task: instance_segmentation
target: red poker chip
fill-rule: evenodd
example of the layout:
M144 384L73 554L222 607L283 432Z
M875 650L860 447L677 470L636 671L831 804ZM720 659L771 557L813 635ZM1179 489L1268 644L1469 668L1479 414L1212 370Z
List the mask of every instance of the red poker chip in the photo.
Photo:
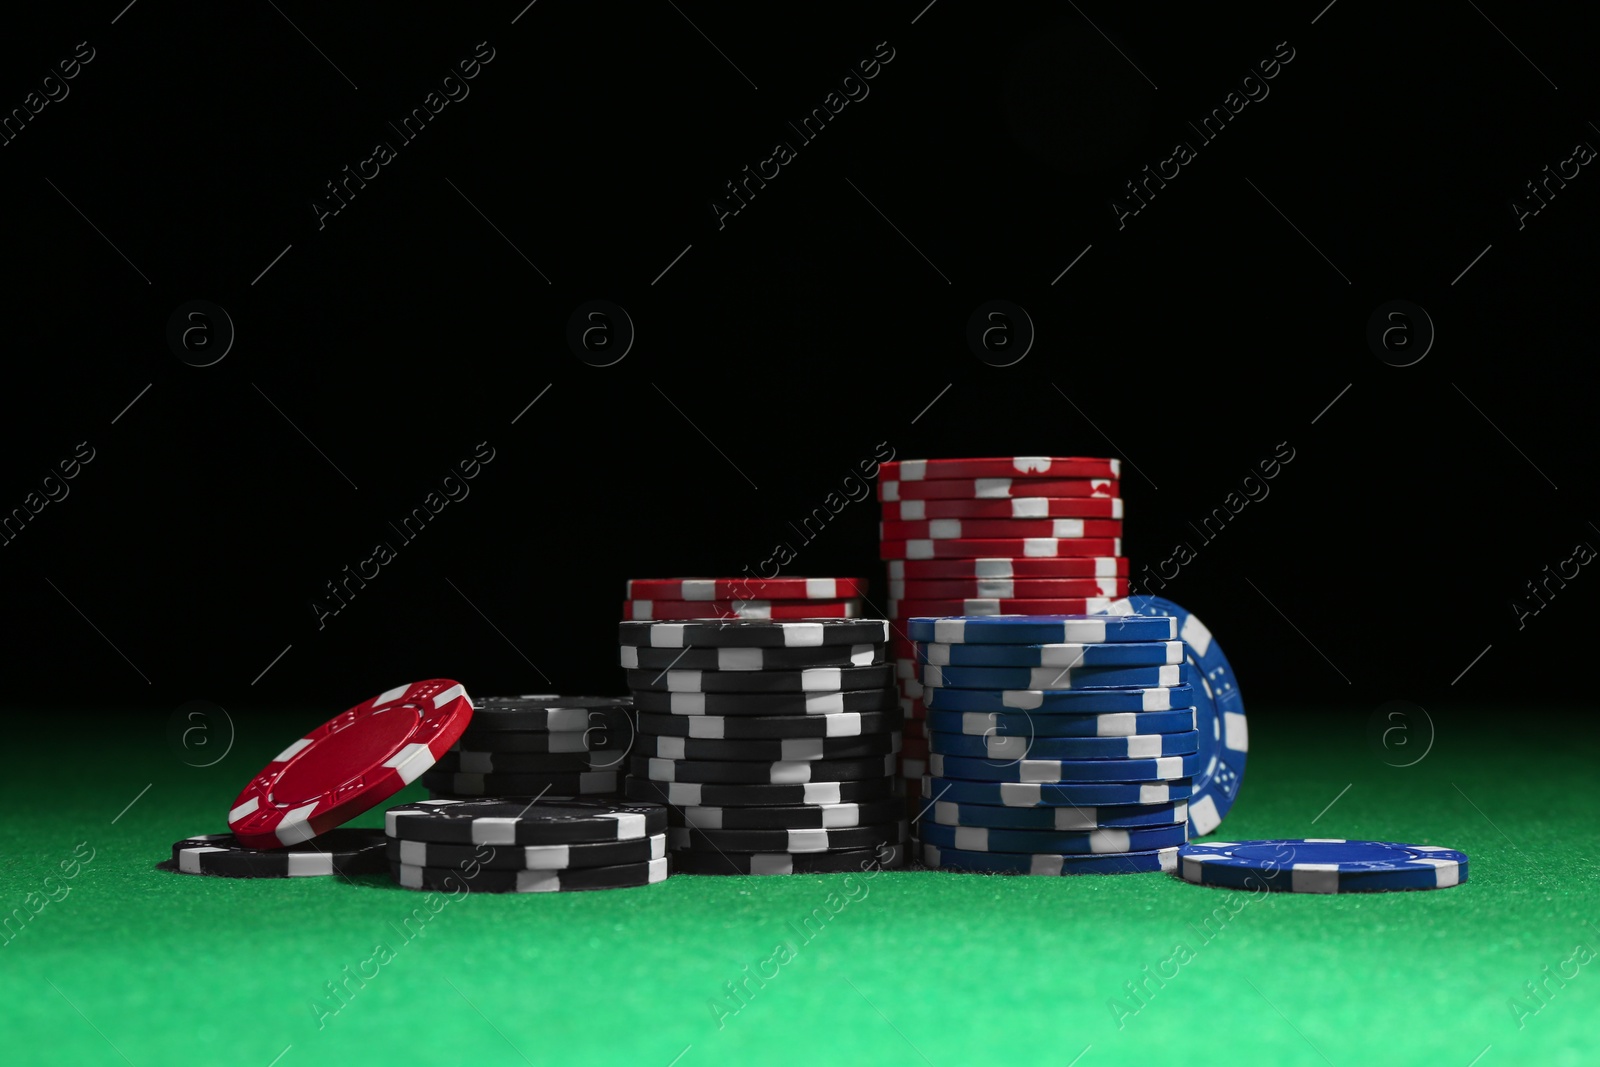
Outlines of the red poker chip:
M896 560L887 563L890 580L967 579L1059 579L1097 577L1125 577L1129 574L1128 559L1117 557L1091 558L1072 557L1044 558L993 557L968 559Z
M1066 479L977 478L934 481L902 481L886 479L878 482L877 499L886 502L909 500L959 499L964 500L989 499L1005 499L1015 497L1064 497L1115 498L1119 496L1119 481L1107 478Z
M1116 598L1101 597L1096 598L1020 599L962 599L899 601L890 603L890 612L898 618L1017 615L1071 615L1104 613Z
M1104 538L1039 538L1020 539L885 540L880 542L880 558L887 560L966 559L989 557L1053 558L1058 557L1120 557L1122 540L1118 537Z
M998 457L994 458L946 458L888 461L881 465L884 478L911 481L999 477L1022 478L1120 478L1120 460L1112 458L1068 457Z
M430 768L458 740L472 718L473 706L463 686L450 679L433 679L393 688L353 707L316 728L274 758L241 792L228 813L228 827L240 843L251 848L278 848L293 845L332 830L395 794Z
M892 580L889 584L890 600L916 600L985 598L1050 599L1069 597L1125 597L1128 592L1128 580L1123 578L1045 579L968 579Z
M1061 497L1022 496L1003 499L906 499L882 504L883 519L893 521L918 521L943 518L1000 519L1083 518L1123 519L1123 502L1121 498Z
M812 600L775 601L767 600L724 600L698 601L633 599L624 602L622 619L637 621L677 621L711 619L795 620L817 618L862 618L861 600L853 599L832 601Z
M889 540L1003 538L1049 538L1120 537L1123 533L1121 520L1069 518L1021 519L966 519L948 518L916 521L886 521L879 524L879 538Z
M772 579L736 578L698 579L637 579L627 581L627 599L698 601L734 600L835 600L861 596L867 591L867 581L856 578L816 578L785 577Z

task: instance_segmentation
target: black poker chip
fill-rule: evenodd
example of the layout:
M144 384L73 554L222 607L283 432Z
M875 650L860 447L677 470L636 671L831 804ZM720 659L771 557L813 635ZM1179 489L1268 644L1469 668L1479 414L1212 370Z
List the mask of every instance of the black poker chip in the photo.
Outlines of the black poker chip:
M314 838L284 848L256 849L241 845L231 833L195 836L175 843L172 847L171 868L183 873L216 875L241 878L269 878L340 875L345 876L382 873L387 863L384 853L385 836L381 831L349 828L338 828Z
M810 693L696 693L640 691L635 694L635 706L641 712L689 715L736 716L741 715L764 716L820 715L899 709L896 692L890 685L873 689Z
M877 777L856 781L816 782L799 785L734 785L679 782L659 782L631 776L625 780L624 791L631 800L658 802L686 808L691 807L804 806L881 801L897 796L897 780L889 777Z
M636 692L743 693L811 693L869 689L893 685L895 666L884 664L876 666L844 667L815 667L798 670L738 671L667 669L635 669L626 672L627 684Z
M889 639L889 624L883 619L818 619L791 621L733 619L729 620L688 622L626 621L619 623L620 644L642 647L807 647L869 643L886 644Z
M564 892L646 886L665 880L669 872L668 861L664 858L638 863L560 870L509 870L470 865L465 868L437 868L398 864L390 864L391 873L397 883L408 888L458 893L465 892L517 893L530 892Z
M885 843L894 844L910 836L908 823L903 820L861 827L786 829L730 829L708 830L684 827L670 827L667 834L668 845L675 851L683 849L740 852L763 852L799 854L869 848Z
M863 872L898 868L904 865L906 849L902 844L886 844L871 848L815 853L764 853L679 850L670 854L674 874L741 875L760 875Z
M856 737L833 738L751 739L718 740L641 734L633 751L638 755L679 760L804 761L855 759L888 754L900 749L899 733L883 733Z
M578 774L594 771L619 770L628 752L622 749L575 753L533 753L492 750L469 750L464 747L443 754L429 772L488 774Z
M896 757L892 754L888 756L833 760L789 761L682 760L636 756L630 758L628 771L630 775L655 781L742 784L796 784L810 782L843 782L895 775L897 768Z
M629 746L633 735L632 727L625 722L616 726L594 727L581 731L491 730L475 730L469 726L452 750L556 754L624 750Z
M513 797L574 796L612 794L619 789L622 768L575 773L497 773L491 774L429 770L418 779L423 786L436 793L451 797Z
M900 797L886 800L835 804L752 807L674 806L668 807L668 824L672 827L685 827L703 830L787 830L860 827L894 822L906 816L906 803Z
M629 669L678 669L740 671L792 670L815 667L858 667L886 663L888 647L882 644L865 643L854 645L828 645L792 648L774 647L704 647L658 648L621 645L620 665Z
M511 846L577 844L640 840L666 831L668 810L659 802L612 801L568 796L549 796L534 801L493 799L435 800L395 806L385 812L385 831L389 838L451 844L483 844Z
M561 870L646 862L666 856L666 838L663 833L637 839L583 844L519 845L459 844L389 839L384 850L389 863L421 867L462 869L473 862L493 869L520 870Z
M886 711L841 713L837 715L695 716L640 712L636 714L637 726L641 734L712 739L764 739L817 738L838 739L887 733L900 728L903 718L899 709Z
M592 729L628 729L628 712L632 705L629 697L601 697L546 695L525 695L473 698L474 711L467 732L474 734L504 730L524 731L579 732Z

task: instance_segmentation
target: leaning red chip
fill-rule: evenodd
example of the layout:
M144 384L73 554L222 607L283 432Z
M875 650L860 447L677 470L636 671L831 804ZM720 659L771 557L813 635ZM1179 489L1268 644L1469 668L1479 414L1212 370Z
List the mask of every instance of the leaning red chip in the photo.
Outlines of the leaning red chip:
M316 728L275 757L241 792L228 814L228 826L240 843L252 848L276 848L295 844L328 831L377 805L417 778L460 738L471 718L474 706L461 684L448 679L433 679L394 688L358 705Z

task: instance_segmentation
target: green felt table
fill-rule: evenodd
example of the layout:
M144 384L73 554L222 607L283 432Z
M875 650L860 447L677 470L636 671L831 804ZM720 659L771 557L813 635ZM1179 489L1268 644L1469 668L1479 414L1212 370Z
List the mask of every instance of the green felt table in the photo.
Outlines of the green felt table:
M1357 837L1454 846L1471 854L1470 882L1444 891L1335 896L1259 895L1193 886L1167 874L1036 879L912 870L862 876L674 877L652 888L558 895L472 895L444 904L377 878L252 881L186 876L156 869L179 837L219 830L238 786L317 715L237 716L238 744L215 767L187 767L164 742L161 715L12 709L13 736L0 837L0 903L10 917L0 950L0 1026L11 1062L94 1064L599 1064L877 1064L1221 1062L1338 1065L1369 1063L1592 1064L1600 987L1600 898L1594 732L1514 736L1552 709L1432 712L1438 736L1414 767L1389 767L1368 744L1364 709L1251 706L1252 755L1239 801L1216 838Z

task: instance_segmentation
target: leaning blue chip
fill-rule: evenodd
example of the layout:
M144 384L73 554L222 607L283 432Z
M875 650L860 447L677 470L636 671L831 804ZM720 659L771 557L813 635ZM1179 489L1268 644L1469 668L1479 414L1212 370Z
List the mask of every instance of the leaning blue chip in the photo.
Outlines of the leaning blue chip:
M1007 644L1096 643L1127 641L1163 641L1178 637L1177 621L1143 617L1143 612L1117 612L1113 604L1104 615L1025 616L1021 615L931 617L912 618L907 623L908 636L914 641L960 644L967 643Z
M974 667L922 665L920 679L925 686L951 688L1037 690L1043 691L1133 687L1141 688L1171 686L1185 682L1183 663L1165 666L1097 667L1068 668L1054 666L1032 667Z
M1084 831L1106 828L1136 828L1181 825L1187 824L1187 803L1183 801L1154 805L1115 805L1036 807L1012 807L939 801L924 807L919 813L921 826L932 822L946 825L1035 830Z
M1106 828L1085 832L1044 831L952 826L923 822L919 824L919 837L923 843L945 848L976 852L1060 854L1111 854L1147 851L1183 845L1187 839L1187 825L1137 829Z
M1468 855L1449 848L1342 839L1293 839L1228 843L1187 844L1180 851L1180 876L1193 883L1249 889L1314 893L1336 893L1431 889L1455 886L1468 880Z
M1184 662L1183 645L1179 640L1140 642L1025 644L952 644L918 641L916 648L919 663L951 666L996 666L1029 667L1051 666L1070 668L1089 666L1157 666Z
M1190 806L1190 836L1194 839L1214 832L1231 809L1237 797L1248 757L1248 730L1244 706L1231 664L1207 627L1195 615L1171 601L1156 596L1138 595L1114 602L1108 610L1118 617L1175 618L1178 638L1184 643L1196 710L1196 727L1201 734L1201 765L1195 774L1195 794Z
M922 796L926 802L948 801L955 803L1027 808L1032 807L1129 805L1164 804L1187 799L1191 796L1191 780L1134 782L1060 783L963 781L925 775L922 780Z
M1145 759L1196 753L1199 743L1198 731L1191 730L1184 732L1113 737L1057 737L996 733L979 736L956 733L929 732L928 739L929 752L950 756L1006 761L1026 759L1067 760Z
M1047 714L1033 715L1027 712L978 712L928 711L924 726L931 732L976 736L1001 735L1035 737L1062 737L1103 738L1193 731L1196 727L1193 708L1160 712L1129 712L1075 715L1069 714Z
M1201 762L1197 755L1162 757L1150 759L1053 760L1033 759L998 761L949 756L930 751L927 771L936 777L991 782L1049 783L1168 781L1192 776Z
M1044 875L1111 874L1149 873L1174 870L1177 864L1178 848L1105 855L1067 855L969 852L964 850L942 849L933 845L924 845L922 852L923 864L930 868L974 872Z
M922 687L922 699L929 710L964 712L1028 712L1038 714L1100 714L1116 712L1146 712L1180 710L1195 706L1196 690L1188 684L1166 687L1043 691L1039 690L957 689L938 687Z

